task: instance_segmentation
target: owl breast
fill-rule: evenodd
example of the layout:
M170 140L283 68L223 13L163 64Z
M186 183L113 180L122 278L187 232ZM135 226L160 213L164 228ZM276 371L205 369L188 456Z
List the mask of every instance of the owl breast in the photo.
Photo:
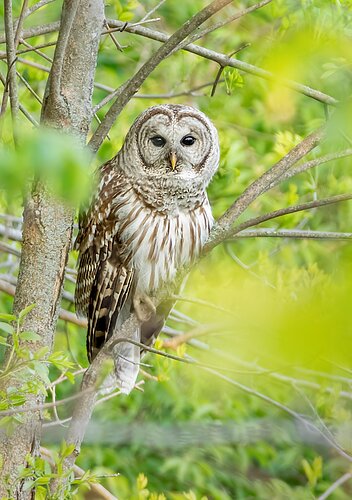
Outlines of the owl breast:
M200 254L202 247L207 239L213 222L210 206L206 195L201 204L191 209L183 209L174 204L174 209L170 211L156 211L142 200L138 194L132 189L114 199L114 213L121 246L119 250L123 260L128 264L132 263L135 273L135 290L140 293L147 293L157 289L165 282L170 282L175 278L177 270L182 266L190 263Z

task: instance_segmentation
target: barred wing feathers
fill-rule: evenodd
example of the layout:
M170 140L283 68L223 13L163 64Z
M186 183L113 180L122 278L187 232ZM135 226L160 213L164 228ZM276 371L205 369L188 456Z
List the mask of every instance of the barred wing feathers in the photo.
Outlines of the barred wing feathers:
M109 337L112 335L117 322L118 317L129 296L134 272L132 268L127 268L123 266L116 255L112 254L109 258L101 262L98 268L92 288L90 301L88 311L88 319L87 350L90 363Z
M101 177L98 194L92 202L88 211L80 217L79 231L75 244L75 248L80 251L77 281L75 296L76 309L78 313L88 318L87 350L89 361L93 360L97 353L114 331L118 317L130 294L133 281L134 272L132 266L121 261L120 254L121 247L118 234L118 224L115 213L112 209L113 201L117 194L126 189L121 176L117 174L109 161L101 171Z

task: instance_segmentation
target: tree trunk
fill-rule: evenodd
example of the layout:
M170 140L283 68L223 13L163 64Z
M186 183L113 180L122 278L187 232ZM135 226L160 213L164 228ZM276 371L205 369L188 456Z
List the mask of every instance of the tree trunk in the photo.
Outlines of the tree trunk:
M23 231L23 243L20 270L14 305L15 314L32 303L37 305L26 317L22 329L38 333L41 338L40 342L30 346L32 352L45 346L52 349L62 290L66 262L71 240L73 215L72 209L51 198L42 182L37 182L25 205ZM62 11L60 32L45 95L42 113L42 123L75 134L84 145L92 116L92 94L98 47L104 19L104 0L65 0ZM26 454L38 455L41 429L41 411L24 413L24 422L17 426L12 436L3 435L0 445L3 467L1 471L0 497L8 497L10 493L14 498L29 499L34 494L30 491L23 491L23 482L14 483L20 467L26 466ZM44 399L42 395L29 396L24 406L31 407L43 403ZM16 380L7 380L7 385L16 386Z

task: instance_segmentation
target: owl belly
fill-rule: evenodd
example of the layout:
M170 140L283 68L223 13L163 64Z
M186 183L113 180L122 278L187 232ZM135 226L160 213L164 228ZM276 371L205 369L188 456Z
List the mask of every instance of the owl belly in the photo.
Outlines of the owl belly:
M159 288L163 283L170 282L174 279L179 268L192 262L200 253L201 249L208 237L213 220L209 204L208 203L200 207L186 212L181 210L171 214L156 214L146 207L137 209L132 221L121 232L122 240L131 259L135 271L136 291L140 293L149 293Z

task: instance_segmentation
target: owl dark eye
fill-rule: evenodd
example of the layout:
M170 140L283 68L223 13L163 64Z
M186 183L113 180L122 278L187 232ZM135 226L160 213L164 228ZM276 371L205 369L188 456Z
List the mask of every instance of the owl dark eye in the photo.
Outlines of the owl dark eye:
M163 147L165 145L166 141L163 137L159 136L155 136L149 139L151 140L151 141L154 146L162 148L160 147Z
M186 136L182 138L181 143L184 146L189 146L193 145L196 140L192 135L186 135Z

